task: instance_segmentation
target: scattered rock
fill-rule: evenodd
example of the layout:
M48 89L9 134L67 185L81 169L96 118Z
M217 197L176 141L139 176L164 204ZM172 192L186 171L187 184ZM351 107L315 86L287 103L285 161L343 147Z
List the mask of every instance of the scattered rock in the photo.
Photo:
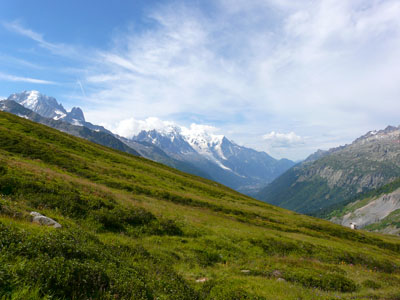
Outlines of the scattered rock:
M277 281L280 282L286 282L286 280L282 278L278 278Z
M63 226L52 219L48 217L44 216L37 212L32 212L29 214L33 217L32 219L32 223L35 223L40 225L51 226L55 228L60 228Z
M201 278L200 278L196 280L196 282L201 283L208 281L209 279L205 277Z
M272 276L277 277L281 277L282 276L282 272L278 270L274 270L272 273Z

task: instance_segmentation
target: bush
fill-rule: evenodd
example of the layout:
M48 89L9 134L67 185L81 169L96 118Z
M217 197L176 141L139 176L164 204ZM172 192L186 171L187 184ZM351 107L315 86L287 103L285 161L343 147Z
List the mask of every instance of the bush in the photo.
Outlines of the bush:
M1 176L7 173L7 164L5 162L1 161L0 162L0 176Z
M183 236L183 232L182 229L178 226L174 220L162 219L158 219L157 221L153 222L152 221L151 227L149 231L149 233L157 235Z
M28 230L0 223L0 298L17 295L20 291L24 291L24 295L28 295L34 287L40 286L40 296L35 299L48 295L62 299L153 299L158 296L162 299L198 299L197 294L184 279L175 273L171 266L162 259L158 259L152 256L141 246L137 248L126 245L114 244L110 246L102 243L95 236L77 228L73 229L63 228L59 230L48 229L42 230Z
M352 292L356 291L357 285L351 280L341 275L337 274L327 274L314 272L310 270L305 269L305 270L288 271L284 272L283 278L287 280L287 281L299 283L304 286L308 288L318 288L322 290L329 291L348 292Z
M211 266L217 263L222 261L222 256L218 253L213 251L207 250L195 250L195 252L197 259L198 264L203 267Z
M2 174L0 174L0 194L6 195L10 195L16 193L17 190L18 192L19 186L18 178L13 176L7 175L9 174L5 175L4 176L5 172L2 176Z
M381 285L380 284L375 282L376 281L370 280L368 280L370 279L363 281L362 285L367 288L371 288L375 290L376 289L380 289L381 287Z
M239 282L229 282L210 280L205 283L200 291L200 295L202 299L212 300L216 299L221 300L267 300L263 297L248 293L243 289L236 287L241 285Z
M112 209L102 208L93 212L92 215L95 220L102 224L103 229L113 231L125 231L127 225L134 226L139 226L148 224L156 219L154 215L142 208L129 208L115 207Z

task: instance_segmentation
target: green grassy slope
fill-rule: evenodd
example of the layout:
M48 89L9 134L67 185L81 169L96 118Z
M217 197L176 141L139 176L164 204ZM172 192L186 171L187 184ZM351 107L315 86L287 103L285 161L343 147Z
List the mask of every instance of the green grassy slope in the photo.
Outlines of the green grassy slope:
M214 182L180 172L157 163L98 145L6 113L0 113L0 298L9 299L369 299L400 299L400 240L395 237L351 230L325 221L301 215L254 200ZM58 221L64 227L57 229L31 224L29 215L30 211L37 211Z

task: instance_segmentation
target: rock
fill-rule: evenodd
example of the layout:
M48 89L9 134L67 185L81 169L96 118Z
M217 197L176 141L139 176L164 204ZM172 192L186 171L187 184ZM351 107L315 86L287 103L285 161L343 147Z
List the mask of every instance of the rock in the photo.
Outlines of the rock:
M277 270L275 270L272 272L272 276L277 277L281 277L282 275L281 271Z
M29 214L33 217L32 219L32 223L35 223L40 225L51 226L55 228L60 228L63 226L52 219L48 217L44 216L37 212L32 212Z
M31 212L30 215L34 217L42 216L40 213L36 212Z
M282 278L278 278L277 281L280 282L286 282L286 280Z
M243 269L245 270L241 270L242 273L250 273L250 270L249 270Z
M205 277L201 278L200 278L196 280L196 282L201 283L208 281L209 279Z

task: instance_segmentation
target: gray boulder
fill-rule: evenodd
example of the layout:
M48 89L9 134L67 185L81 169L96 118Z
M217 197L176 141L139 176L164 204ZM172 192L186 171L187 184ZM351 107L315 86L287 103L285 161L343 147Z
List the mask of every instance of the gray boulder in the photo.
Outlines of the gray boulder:
M63 227L59 223L48 217L44 216L37 212L31 212L30 214L33 218L32 217L32 222L37 224L47 226L51 226L55 228L59 228Z

